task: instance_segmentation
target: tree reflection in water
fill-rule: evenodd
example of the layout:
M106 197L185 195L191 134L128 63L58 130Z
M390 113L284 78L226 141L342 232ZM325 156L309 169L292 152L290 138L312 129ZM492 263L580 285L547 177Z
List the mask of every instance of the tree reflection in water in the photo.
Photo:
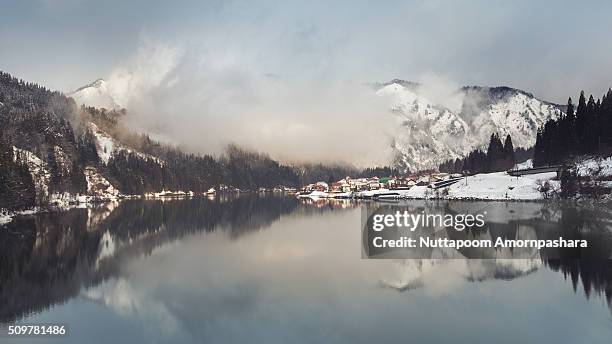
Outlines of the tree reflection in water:
M78 295L83 287L91 287L119 274L121 264L130 258L148 255L157 247L195 233L223 231L234 241L249 233L265 229L284 216L316 216L326 212L341 211L362 207L365 203L348 200L298 200L293 197L266 195L247 195L238 197L198 198L187 200L135 200L103 205L93 209L74 209L58 212L49 212L17 218L0 228L0 323L8 323L45 310L56 304L63 303ZM465 278L473 282L489 278L512 279L528 274L542 265L562 273L571 283L575 291L581 288L587 297L597 294L603 296L610 306L612 295L612 265L608 262L612 252L612 219L609 208L595 207L579 208L569 205L550 206L541 203L441 202L410 201L398 204L414 211L465 212L486 208L491 212L490 222L484 233L448 233L448 235L482 235L511 237L528 228L540 236L575 238L596 235L593 245L580 253L578 261L574 251L541 252L538 262L524 265L518 261L510 263L506 260L467 260ZM413 260L396 262L400 268L399 274L384 282L385 286L402 291L419 288L423 283L417 278L429 264L445 264L444 261ZM412 278L403 278L400 272L409 270ZM471 252L467 249L460 254L470 258Z

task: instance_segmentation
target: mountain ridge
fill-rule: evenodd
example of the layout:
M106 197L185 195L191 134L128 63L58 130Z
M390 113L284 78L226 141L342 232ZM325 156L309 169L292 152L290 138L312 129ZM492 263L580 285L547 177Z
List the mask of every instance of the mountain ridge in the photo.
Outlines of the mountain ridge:
M105 108L109 110L118 110L125 108L124 104L120 104L112 94L107 82L104 78L99 78L94 81L86 85L82 86L71 92L67 93L67 96L73 98L78 105L84 105L99 108Z
M510 135L515 143L515 148L529 148L534 145L537 131L547 120L558 118L563 112L563 107L534 97L532 93L506 86L489 87L485 86L462 86L446 97L458 105L455 110L427 97L421 89L421 84L396 78L389 82L380 84L376 94L389 97L391 103L390 107L397 123L397 129L392 138L392 147L395 152L395 166L404 171L417 171L437 168L442 162L464 157L475 149L485 149L491 134L496 133L502 136Z
M389 108L398 121L396 130L391 137L391 145L395 156L393 164L403 172L434 169L441 163L445 161L464 157L475 149L484 149L491 134L497 133L503 136L510 134L515 142L517 148L529 148L534 145L537 129L549 119L558 117L564 110L564 106L536 98L532 93L508 86L485 86L471 85L459 87L446 97L452 97L461 107L457 109L451 109L439 99L429 99L421 93L424 84L404 79L393 79L389 81L369 84L377 94L391 96ZM121 108L114 100L105 79L99 79L69 94L79 103L114 109Z
M151 140L149 136L131 131L123 123L123 118L129 114L126 109L117 110L78 105L74 99L64 94L18 78L0 70L0 209L19 210L38 206L75 204L104 201L123 197L142 196L170 191L193 195L207 193L209 189L257 191L261 188L294 187L320 180L336 179L349 175L358 175L365 172L349 166L314 164L286 164L273 159L265 154L230 145L221 156L187 153L178 148Z

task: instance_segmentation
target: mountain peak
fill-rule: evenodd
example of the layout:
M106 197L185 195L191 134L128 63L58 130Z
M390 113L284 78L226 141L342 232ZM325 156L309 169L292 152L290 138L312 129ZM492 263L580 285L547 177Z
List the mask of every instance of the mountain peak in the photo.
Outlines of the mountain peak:
M106 85L106 81L103 78L99 78L89 85L90 87L94 87L98 88L107 86Z
M117 110L123 108L123 106L117 102L112 95L107 83L104 79L100 78L88 84L77 89L73 92L72 92L67 95L71 97L80 105L92 106L99 108L105 108L111 110Z
M84 89L89 88L101 88L106 87L106 81L102 78L100 78L86 85L82 86L78 88L69 94L73 94L78 92Z

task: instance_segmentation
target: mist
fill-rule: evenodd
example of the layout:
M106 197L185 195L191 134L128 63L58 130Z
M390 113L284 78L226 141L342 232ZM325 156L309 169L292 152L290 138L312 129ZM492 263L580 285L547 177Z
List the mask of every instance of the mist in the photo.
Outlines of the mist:
M169 45L146 40L133 57L112 71L107 80L112 97L122 106L128 109L127 124L136 131L144 132L161 141L178 145L191 152L219 154L231 143L268 154L284 162L321 162L347 163L359 166L385 165L391 163L393 153L391 139L398 128L395 117L389 114L389 100L377 95L368 83L337 78L333 75L314 77L296 77L261 73L238 60L207 53L203 50Z
M448 109L456 113L460 113L465 98L465 94L459 91L461 85L442 75L437 74L430 72L422 74L418 79L419 83L418 94L424 98L433 101L438 105Z

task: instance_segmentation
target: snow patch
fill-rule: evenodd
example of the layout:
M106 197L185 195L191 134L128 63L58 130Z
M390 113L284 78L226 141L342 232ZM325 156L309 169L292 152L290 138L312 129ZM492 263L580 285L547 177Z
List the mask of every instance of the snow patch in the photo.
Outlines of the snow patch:
M124 151L128 153L133 153L143 160L150 160L155 162L161 166L164 164L163 160L151 155L139 152L130 148L126 147L102 130L95 124L90 122L89 127L96 140L96 147L98 155L103 163L108 164L113 152Z
M75 91L68 95L73 98L78 105L84 105L99 108L104 108L110 110L117 110L122 108L122 107L111 94L107 83L104 79L99 79L94 82Z
M594 158L586 159L576 164L578 176L588 177L590 176L603 177L612 177L612 157L608 157L606 158Z
M37 201L39 202L45 199L49 193L48 187L50 182L51 175L45 162L30 151L13 146L14 156L15 161L18 158L26 163L33 180L35 187Z
M89 123L89 126L96 140L96 145L97 153L101 160L106 164L108 163L113 152L115 147L115 140L103 131L99 129L99 127L93 123Z
M114 187L106 178L101 175L95 167L90 166L85 168L85 176L87 183L87 191L88 195L108 200L112 200L116 199L120 194L119 190Z
M513 170L515 170L528 169L533 168L533 160L531 159L529 159L521 163L516 164L513 168Z
M12 221L12 215L7 211L3 209L0 209L0 225L8 223Z
M466 177L461 181L449 187L447 198L454 199L471 199L494 200L537 200L545 198L541 190L542 183L546 181L551 182L556 176L555 172L527 175L516 177L511 176L504 172L496 172L498 173L479 174L472 176Z
M455 199L478 200L541 200L545 198L543 191L545 184L554 191L560 189L560 182L553 179L557 177L555 172L526 175L518 177L509 176L506 172L498 172L496 173L480 174L464 177L456 183L444 188L434 189L425 185L416 185L407 190L377 190L361 192L357 196L371 196L382 193L394 192L400 195L393 198L419 199Z
M6 209L0 209L0 225L7 224L5 223L10 223L13 219L13 218L17 216L30 215L34 214L40 211L41 209L36 207L34 208L16 211L10 211Z

